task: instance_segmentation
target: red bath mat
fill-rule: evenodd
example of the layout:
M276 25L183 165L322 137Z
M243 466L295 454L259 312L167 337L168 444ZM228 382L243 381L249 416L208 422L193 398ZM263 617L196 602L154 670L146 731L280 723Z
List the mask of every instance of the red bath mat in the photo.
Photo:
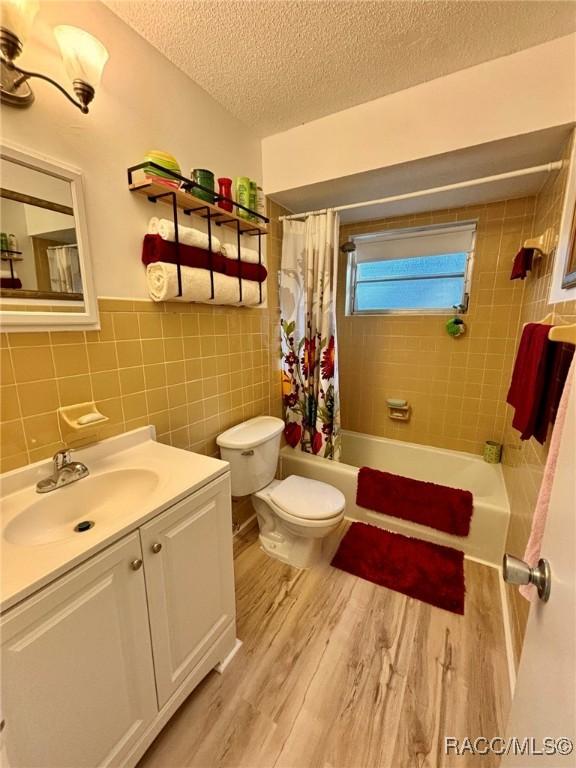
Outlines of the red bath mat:
M359 469L356 503L360 506L377 512L428 526L457 536L468 536L473 509L473 497L471 492L412 479L366 467Z
M443 609L463 615L465 590L462 552L446 547L392 533L370 525L354 522L343 538L331 564L335 567L371 582L396 591Z

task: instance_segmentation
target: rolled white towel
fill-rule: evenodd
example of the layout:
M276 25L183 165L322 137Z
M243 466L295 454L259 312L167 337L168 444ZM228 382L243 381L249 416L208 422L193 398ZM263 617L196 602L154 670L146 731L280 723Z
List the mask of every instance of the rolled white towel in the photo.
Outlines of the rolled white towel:
M183 244L203 249L208 251L209 245L208 235L194 228L184 227L179 225L178 230L179 238L179 242ZM167 219L152 217L149 222L148 227L148 234L160 235L166 241L174 242L175 238L175 230L174 223ZM221 249L221 242L212 232L212 252L219 252Z
M250 248L241 247L241 260L250 263L259 263L258 251ZM238 258L238 252L237 245L225 243L221 247L221 251L227 258L237 260Z
M239 282L238 278L214 273L214 286L215 300L210 300L211 290L210 271L204 269L185 267L181 267L182 287L182 296L177 296L178 288L177 266L172 264L161 262L155 262L147 266L147 280L149 292L152 299L158 302L167 301L197 302L224 305L237 305L254 306L260 303L259 283L254 281L242 280L242 301L240 302ZM266 284L262 282L262 302L266 297Z

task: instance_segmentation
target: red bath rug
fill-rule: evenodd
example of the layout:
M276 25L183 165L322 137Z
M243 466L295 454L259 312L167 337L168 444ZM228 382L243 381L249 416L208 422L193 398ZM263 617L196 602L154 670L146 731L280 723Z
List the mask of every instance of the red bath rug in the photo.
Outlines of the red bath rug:
M454 549L407 537L355 521L347 531L331 563L334 567L374 583L446 610L463 615L465 590L463 562L463 553Z
M471 492L408 478L363 466L359 471L356 503L360 506L377 512L428 526L457 536L468 536L473 509L473 496Z

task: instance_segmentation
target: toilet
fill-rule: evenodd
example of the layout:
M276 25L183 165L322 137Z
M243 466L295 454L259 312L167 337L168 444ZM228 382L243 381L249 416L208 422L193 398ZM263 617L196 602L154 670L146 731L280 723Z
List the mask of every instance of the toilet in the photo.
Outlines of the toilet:
M281 438L285 423L280 419L268 415L248 420L222 433L217 439L222 459L230 463L233 498L250 495L257 514L261 547L271 556L298 568L307 568L320 561L329 550L328 546L344 517L345 497L339 490L326 483L294 475L282 480L275 479Z

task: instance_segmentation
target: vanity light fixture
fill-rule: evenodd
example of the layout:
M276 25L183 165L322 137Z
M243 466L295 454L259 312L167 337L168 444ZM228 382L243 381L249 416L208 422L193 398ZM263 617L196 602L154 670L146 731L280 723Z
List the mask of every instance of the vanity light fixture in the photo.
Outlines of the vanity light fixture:
M54 32L64 63L65 70L71 81L77 100L62 86L51 78L41 73L27 71L17 66L14 61L21 53L39 7L39 0L2 0L1 7L0 47L1 87L0 96L2 102L12 106L28 107L35 98L29 83L29 79L36 78L44 80L55 86L62 94L85 114L89 111L88 106L93 99L105 65L108 59L108 52L99 40L83 30L75 27L64 25L55 27Z

